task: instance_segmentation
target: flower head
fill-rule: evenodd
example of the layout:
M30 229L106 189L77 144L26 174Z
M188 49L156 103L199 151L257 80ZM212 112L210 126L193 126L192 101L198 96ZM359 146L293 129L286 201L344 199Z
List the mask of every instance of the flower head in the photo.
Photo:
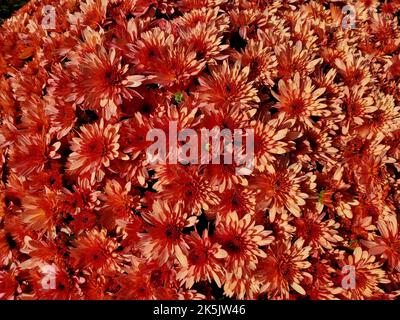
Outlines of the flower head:
M273 237L271 235L271 231L264 230L264 227L260 225L256 225L250 214L248 214L239 220L236 211L227 216L226 220L222 221L218 224L215 236L217 241L228 254L226 261L226 268L228 272L235 272L236 276L239 278L256 269L259 259L266 256L261 247L268 245L273 241Z
M92 124L82 127L79 136L72 139L71 150L73 151L69 156L67 168L71 173L77 174L90 180L90 182L101 181L105 174L104 169L110 166L110 161L118 157L119 141L119 125L114 126L110 124L105 125L104 121L102 118L99 123Z

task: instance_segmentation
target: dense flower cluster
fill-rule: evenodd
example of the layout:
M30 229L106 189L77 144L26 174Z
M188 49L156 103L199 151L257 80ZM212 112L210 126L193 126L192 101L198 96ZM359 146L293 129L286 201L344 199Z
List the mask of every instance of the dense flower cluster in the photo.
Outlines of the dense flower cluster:
M32 0L0 28L0 299L395 299L400 293L400 30L398 17L400 1L361 0L353 2L354 13L346 15L343 1L251 0ZM255 151L254 170L250 175L236 175L230 164L154 164L147 162L146 149L152 144L144 138L151 128L167 128L170 121L176 121L179 128L254 128ZM48 270L54 271L55 285L49 280ZM354 25L342 23L354 17Z

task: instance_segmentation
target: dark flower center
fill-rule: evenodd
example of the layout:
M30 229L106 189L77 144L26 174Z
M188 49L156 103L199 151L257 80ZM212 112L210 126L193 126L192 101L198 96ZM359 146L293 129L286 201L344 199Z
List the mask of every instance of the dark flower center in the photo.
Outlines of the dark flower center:
M190 252L189 257L189 261L193 264L200 264L206 262L207 258L207 253L201 250L194 250Z
M115 70L109 70L105 72L105 79L108 84L113 86L121 82L121 77L119 73Z
M179 239L181 235L181 230L178 226L174 225L170 225L169 227L168 225L165 231L165 236L170 239L175 240Z
M241 252L242 246L242 242L240 238L241 237L235 237L226 242L225 246L227 251L232 254L237 254Z

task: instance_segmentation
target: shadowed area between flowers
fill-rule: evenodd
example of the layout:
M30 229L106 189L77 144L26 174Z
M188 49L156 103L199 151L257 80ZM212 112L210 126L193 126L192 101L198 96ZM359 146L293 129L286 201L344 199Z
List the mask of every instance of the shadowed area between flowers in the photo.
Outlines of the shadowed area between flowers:
M0 3L0 26L4 20L10 17L13 13L24 5L24 4L28 2L27 0L1 0Z

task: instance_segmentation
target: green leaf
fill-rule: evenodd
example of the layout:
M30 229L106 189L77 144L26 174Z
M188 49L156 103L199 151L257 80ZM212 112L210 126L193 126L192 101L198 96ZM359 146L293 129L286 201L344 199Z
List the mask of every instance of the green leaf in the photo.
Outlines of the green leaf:
M182 92L178 92L174 94L174 98L176 103L179 104L184 100L184 97Z

